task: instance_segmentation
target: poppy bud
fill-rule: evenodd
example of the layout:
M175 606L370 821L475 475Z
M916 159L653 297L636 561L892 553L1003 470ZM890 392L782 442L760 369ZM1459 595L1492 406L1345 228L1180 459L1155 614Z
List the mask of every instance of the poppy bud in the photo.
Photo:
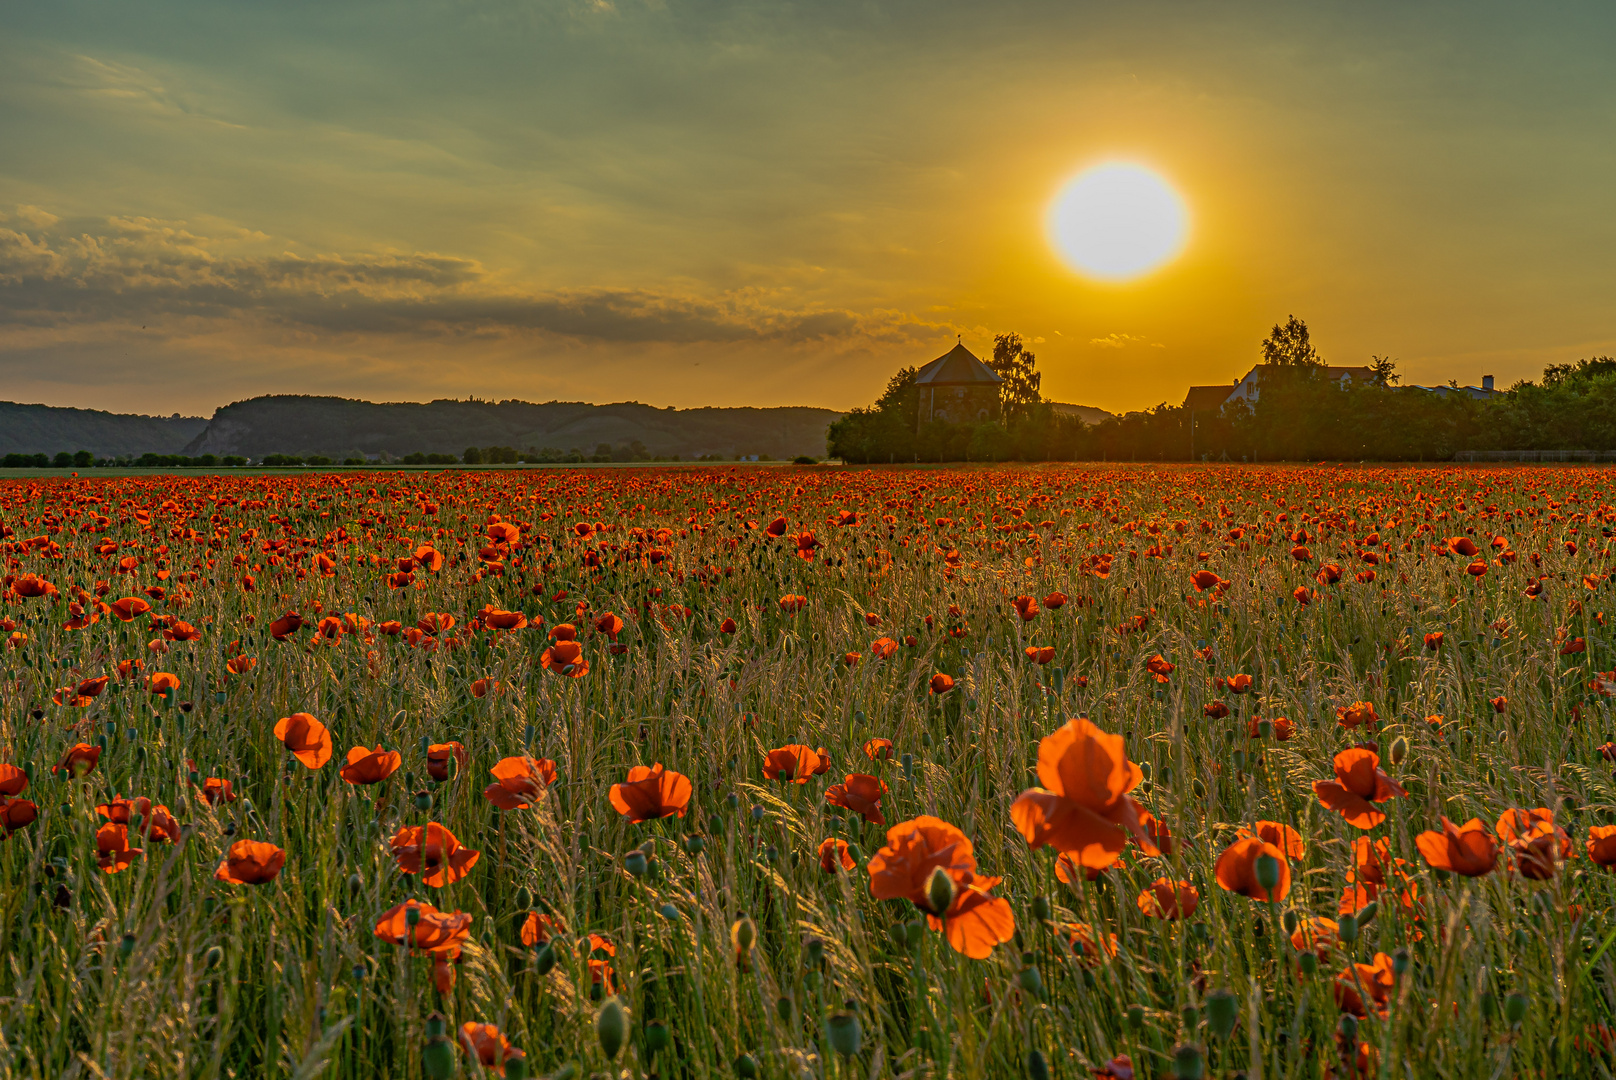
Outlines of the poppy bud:
M602 1050L608 1061L614 1061L626 1038L628 1018L625 1010L619 999L615 995L605 1000L597 1014L594 1023L595 1031Z
M756 939L756 927L747 915L742 914L732 926L731 931L732 944L738 953L743 954L750 950Z
M905 775L906 780L912 780L912 774L914 758L912 753L906 753L902 755L901 762Z
M1410 957L1407 948L1399 948L1393 955L1393 970L1396 975L1400 977L1406 973L1410 965Z
M1022 968L1018 975L1018 982L1021 988L1038 1000L1042 1000L1045 995L1045 988L1038 968L1034 966L1027 966Z
M431 807L432 803L432 797L430 793L424 790L416 792L413 800L415 808L419 811L424 812L428 811Z
M208 948L204 954L204 970L211 970L216 967L222 962L223 956L223 951L220 946L215 945Z
M1358 1019L1353 1013L1342 1013L1339 1019L1338 1030L1345 1044L1355 1048L1357 1044L1358 1031L1359 1025Z
M927 881L925 893L930 910L934 915L942 916L950 910L958 888L952 876L941 866L936 866Z
M758 1068L756 1060L749 1053L741 1053L734 1062L734 1069L737 1076L744 1080L753 1080L758 1074Z
M659 909L659 913L666 919L670 921L677 921L679 917L679 912L676 906L671 903L664 903Z
M534 959L534 971L541 976L547 975L555 966L557 959L553 943L545 942L536 947Z
M924 922L919 919L913 919L905 924L906 940L909 948L913 949L918 947L922 940L925 928Z
M721 836L724 832L724 825L723 820L717 813L709 816L708 827L709 833L716 836Z
M654 1055L667 1047L671 1040L669 1030L665 1024L657 1019L648 1023L645 1029L644 1036L645 1045L649 1054Z
M1267 719L1263 719L1258 722L1257 729L1259 738L1266 739L1273 737L1273 725L1271 721Z
M1287 910L1282 916L1282 926L1287 934L1294 933L1299 923L1299 918L1297 914L1294 910Z
M445 1080L455 1074L456 1056L453 1044L442 1033L429 1038L421 1050L422 1073L433 1080Z
M807 941L805 948L805 961L808 966L817 968L822 966L824 961L824 942L818 938Z
M1405 736L1400 735L1392 742L1389 752L1389 760L1394 766L1399 765L1406 759L1409 749L1409 745Z
M1192 782L1192 790L1197 798L1205 799L1207 793L1205 786L1200 777L1195 777ZM1274 881L1277 885L1277 874Z
M410 906L406 908L405 916L407 926L413 929L419 923L421 916L421 912L419 906Z
M1356 919L1360 928L1367 925L1372 922L1378 913L1378 900L1367 904L1356 913Z
M1515 991L1506 996L1504 1007L1504 1015L1507 1022L1512 1026L1520 1024L1526 1015L1528 1004L1528 997L1520 991Z
M1271 894L1278 886L1280 880L1281 868L1278 859L1271 855L1265 853L1257 856L1254 862L1254 874L1257 884L1267 893Z
M1489 989L1483 991L1480 998L1480 1006L1484 1018L1490 1020L1497 1014L1498 1006L1496 995Z
M1051 1074L1045 1057L1039 1049L1033 1049L1027 1054L1026 1065L1027 1072L1031 1080L1049 1080Z
M789 997L783 996L777 999L776 1006L777 1014L782 1022L789 1023L793 1009L793 1004Z
M1317 955L1312 951L1304 951L1298 957L1298 967L1303 976L1311 976L1316 973L1318 964Z
M828 1042L834 1050L845 1058L851 1058L859 1053L862 1037L862 1032L860 1022L856 1014L850 1011L833 1013L827 1020L826 1025Z
M1234 1029L1238 1014L1238 997L1226 989L1219 989L1211 993L1206 1000L1206 1009L1208 1025L1214 1036L1221 1040L1227 1039Z
M638 849L632 849L622 857L622 864L625 871L637 878L643 878L648 872L648 861L645 853Z
M350 892L357 893L361 891L363 887L363 881L360 875L356 873L350 876L347 883Z
M847 849L847 855L857 863L862 857L862 850L859 844L853 843L849 843Z
M1138 1004L1132 1004L1128 1007L1127 1014L1127 1022L1130 1027L1137 1030L1143 1027L1145 1016L1145 1011L1143 1006Z
M1341 915L1338 921L1337 936L1340 941L1347 943L1355 941L1358 936L1359 928L1358 918L1355 914L1347 913Z
M532 896L530 890L524 885L518 889L515 899L516 906L520 911L524 912L532 906Z
M1052 905L1047 897L1041 894L1034 897L1032 906L1034 917L1040 921L1049 921L1052 917Z
M1204 1073L1204 1058L1200 1047L1192 1044L1183 1044L1174 1049L1174 1062L1175 1076L1180 1080L1202 1080Z
M528 1074L525 1055L522 1051L513 1048L507 1052L509 1056L505 1060L505 1074L506 1080L526 1080Z
M775 845L770 845L765 848L765 857L768 862L772 864L778 862L779 858L779 850Z
M738 808L739 804L739 799L737 793L731 792L726 797L726 803L730 810L734 810Z

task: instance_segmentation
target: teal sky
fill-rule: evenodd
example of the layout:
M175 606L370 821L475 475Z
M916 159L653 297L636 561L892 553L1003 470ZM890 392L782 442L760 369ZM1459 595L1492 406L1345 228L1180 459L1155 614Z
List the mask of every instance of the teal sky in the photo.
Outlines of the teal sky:
M1390 353L1414 383L1535 378L1545 364L1616 350L1616 8L1609 4L767 3L678 2L0 3L0 397L125 411L200 412L259 393L333 393L383 400L465 397L647 401L654 404L867 404L899 364L929 361L960 337L981 355L996 332L1015 330L1035 342L1049 397L1117 410L1180 401L1187 384L1228 381L1247 370L1269 325L1296 313L1335 364ZM1048 199L1082 165L1114 158L1148 163L1171 181L1191 209L1191 241L1174 263L1127 286L1089 283L1058 263L1041 231Z

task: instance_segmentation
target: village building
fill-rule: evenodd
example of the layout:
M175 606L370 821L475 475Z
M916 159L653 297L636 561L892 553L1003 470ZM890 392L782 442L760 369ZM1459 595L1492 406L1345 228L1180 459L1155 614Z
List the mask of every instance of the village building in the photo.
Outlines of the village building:
M1259 398L1265 377L1271 380L1276 372L1269 369L1291 370L1274 365L1256 365L1242 378L1230 385L1190 386L1182 407L1194 413L1217 413L1226 405L1240 400L1254 405ZM1324 378L1344 388L1373 384L1375 377L1373 369L1367 366L1328 366L1323 369ZM1401 391L1420 391L1444 397L1451 393L1461 393L1481 400L1496 393L1493 375L1483 376L1482 386L1405 386L1392 388Z
M998 419L1000 389L1003 379L960 343L948 352L919 369L915 383L919 393L919 419L922 424L935 420L951 423L974 423Z

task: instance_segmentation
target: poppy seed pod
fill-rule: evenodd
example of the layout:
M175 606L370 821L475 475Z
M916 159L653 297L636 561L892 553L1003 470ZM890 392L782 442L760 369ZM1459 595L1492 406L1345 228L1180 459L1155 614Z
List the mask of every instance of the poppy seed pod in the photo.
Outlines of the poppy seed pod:
M421 812L426 812L432 807L432 797L430 793L424 790L415 792L413 799L413 804L416 809Z
M957 889L954 878L942 866L936 866L927 881L925 894L931 913L941 916L948 912L953 904Z
M1344 1043L1349 1046L1355 1046L1357 1041L1359 1024L1356 1016L1351 1013L1342 1013L1339 1019L1338 1029Z
M597 1013L594 1025L601 1049L608 1061L614 1061L626 1038L628 1020L626 1010L615 995L606 999Z
M1298 958L1298 968L1302 975L1311 976L1317 972L1318 960L1316 953L1311 950L1300 954Z
M846 1059L858 1055L861 1046L862 1034L860 1022L856 1014L850 1011L843 1011L831 1015L826 1022L827 1039L832 1049Z
M1528 1006L1528 1000L1527 995L1519 991L1514 991L1506 996L1504 1007L1504 1015L1507 1022L1512 1026L1520 1024L1524 1020Z
M1215 1037L1221 1040L1227 1039L1234 1029L1238 1014L1238 998L1227 989L1219 989L1211 993L1206 1000L1206 1010L1208 1026Z
M1130 1028L1137 1030L1142 1028L1145 1020L1145 1010L1143 1006L1138 1004L1132 1004L1128 1007L1127 1014L1127 1021Z
M622 859L623 869L636 878L643 878L648 870L648 860L646 854L638 849L633 849L624 855Z
M456 1055L454 1046L442 1033L428 1038L423 1046L421 1054L422 1073L433 1080L445 1080L455 1073Z
M1409 745L1406 736L1400 735L1392 742L1389 752L1389 760L1393 766L1399 765L1408 757Z
M758 1074L758 1068L756 1060L749 1053L743 1053L736 1058L734 1065L734 1069L737 1076L744 1080L753 1080Z
M1355 941L1358 935L1359 927L1359 921L1357 915L1350 913L1340 915L1338 922L1337 936L1340 941L1348 943Z
M1267 892L1271 893L1279 886L1281 869L1279 860L1272 855L1266 853L1256 856L1253 867L1255 880L1260 887Z
M1204 1075L1204 1056L1200 1047L1193 1044L1182 1044L1174 1049L1174 1075L1180 1080L1201 1080Z

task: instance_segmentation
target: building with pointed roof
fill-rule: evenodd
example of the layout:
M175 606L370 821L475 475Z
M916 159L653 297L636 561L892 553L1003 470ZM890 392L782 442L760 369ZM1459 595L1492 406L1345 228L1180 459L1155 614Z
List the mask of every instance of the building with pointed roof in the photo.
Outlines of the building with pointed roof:
M937 420L952 423L972 423L996 419L999 413L999 386L1004 380L959 342L953 349L919 369L916 379L920 400L921 423Z

